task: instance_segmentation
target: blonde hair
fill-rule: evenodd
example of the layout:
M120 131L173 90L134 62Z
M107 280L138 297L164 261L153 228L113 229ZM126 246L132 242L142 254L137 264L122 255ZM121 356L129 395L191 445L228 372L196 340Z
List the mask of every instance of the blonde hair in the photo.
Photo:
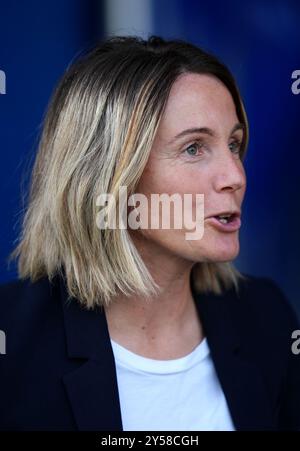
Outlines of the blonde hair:
M239 120L246 126L242 150L242 159L246 150L248 139L248 124L242 101L234 80L227 68L213 56L193 45L179 40L166 41L153 35L147 41L137 37L116 36L100 43L68 68L56 88L49 105L45 118L37 155L32 173L28 204L24 218L19 242L9 258L18 258L19 278L30 278L33 282L47 275L50 281L58 273L64 276L69 295L78 299L87 309L99 305L108 305L112 298L119 290L126 295L137 293L147 297L157 294L159 289L134 245L127 229L99 230L95 220L97 213L96 198L101 193L117 194L120 186L127 186L128 194L133 193L145 167L172 84L180 74L187 72L212 74L219 78L228 88L234 100ZM224 289L233 285L237 288L239 278L244 277L230 262L220 263L197 262L193 268L196 290L221 293Z

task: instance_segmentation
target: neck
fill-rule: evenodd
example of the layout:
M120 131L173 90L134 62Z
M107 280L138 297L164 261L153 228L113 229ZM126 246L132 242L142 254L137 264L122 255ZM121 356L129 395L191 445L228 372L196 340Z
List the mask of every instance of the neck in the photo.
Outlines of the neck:
M150 299L134 296L126 297L120 294L113 299L111 305L105 308L110 337L118 343L141 355L170 358L187 354L203 339L203 332L190 286L190 277L193 263L172 257L168 259L156 255L155 264L148 259L146 263L155 282L161 287L161 291L157 297Z

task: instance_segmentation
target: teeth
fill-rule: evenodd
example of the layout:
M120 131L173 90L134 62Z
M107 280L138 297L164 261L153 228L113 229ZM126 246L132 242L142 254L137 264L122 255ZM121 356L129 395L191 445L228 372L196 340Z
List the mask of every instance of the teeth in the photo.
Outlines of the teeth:
M217 217L220 222L224 224L227 224L229 222L229 218L232 216L229 214L227 215L220 215Z

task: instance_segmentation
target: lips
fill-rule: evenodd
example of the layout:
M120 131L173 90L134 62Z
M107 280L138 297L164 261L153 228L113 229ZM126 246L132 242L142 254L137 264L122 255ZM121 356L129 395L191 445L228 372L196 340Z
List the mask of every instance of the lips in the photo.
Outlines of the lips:
M216 215L210 216L206 218L209 224L216 228L220 231L225 232L233 232L238 230L241 226L240 211L230 212L226 211L228 212L217 213Z
M229 210L227 211L219 212L208 216L207 218L216 218L218 219L223 217L223 218L227 217L229 221L231 221L237 218L240 218L241 214L239 210Z

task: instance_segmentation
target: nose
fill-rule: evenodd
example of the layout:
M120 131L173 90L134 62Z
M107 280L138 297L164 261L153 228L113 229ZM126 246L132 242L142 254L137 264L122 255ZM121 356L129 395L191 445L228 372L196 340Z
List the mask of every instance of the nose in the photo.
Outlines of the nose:
M241 189L245 189L246 185L246 176L244 168L243 163L240 158L236 155L230 152L229 152L224 155L218 159L217 166L214 179L214 187L216 191L220 192L225 190L228 191L236 191Z

